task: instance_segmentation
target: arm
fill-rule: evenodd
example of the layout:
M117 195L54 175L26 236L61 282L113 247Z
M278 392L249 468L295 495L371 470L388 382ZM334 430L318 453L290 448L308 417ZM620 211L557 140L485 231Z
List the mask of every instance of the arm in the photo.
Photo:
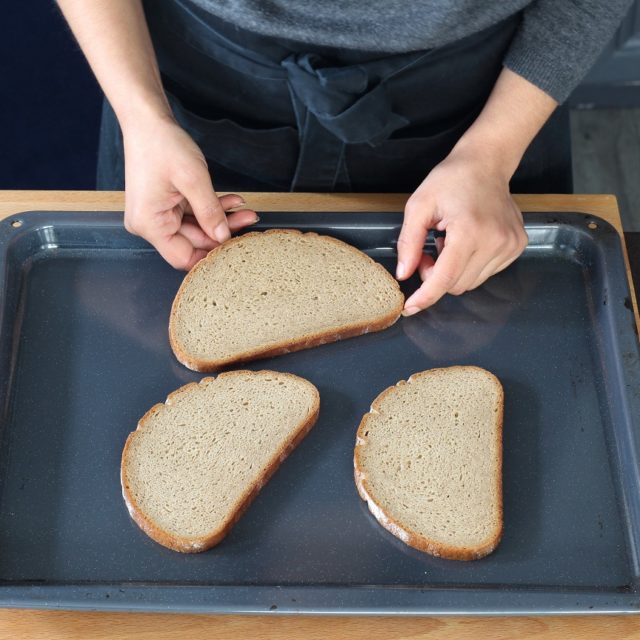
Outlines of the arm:
M140 0L58 0L58 4L71 27L118 119L123 133L125 152L125 226L131 232L142 236L154 245L165 259L177 268L190 268L212 248L229 237L229 228L238 229L257 220L255 212L248 210L237 211L226 218L225 210L243 205L241 196L231 195L218 198L214 191L203 154L194 142L176 123L163 90L159 71Z
M522 21L505 57L503 64L547 93L560 103L564 102L588 71L611 38L631 4L633 0L534 0L523 12Z
M509 192L509 182L528 146L558 104L565 100L590 67L619 24L632 0L535 0L524 10L522 22L504 60L504 67L482 112L444 161L435 167L407 202L403 227L398 240L398 279L407 279L417 268L424 284L405 303L405 315L410 315L433 304L446 293L457 295L478 286L495 273L507 267L523 250L527 242L520 213ZM422 254L424 240L430 228L448 231L437 262Z
M407 202L403 226L398 241L398 279L407 279L417 268L423 281L422 286L405 303L405 315L410 315L433 304L446 293L457 295L478 286L493 274L505 268L520 255L528 243L521 214L509 192L509 182L529 144L556 107L555 100L526 80L504 68L482 112L442 163L435 167ZM443 248L435 264L431 257L423 254L423 245L430 228L447 231Z

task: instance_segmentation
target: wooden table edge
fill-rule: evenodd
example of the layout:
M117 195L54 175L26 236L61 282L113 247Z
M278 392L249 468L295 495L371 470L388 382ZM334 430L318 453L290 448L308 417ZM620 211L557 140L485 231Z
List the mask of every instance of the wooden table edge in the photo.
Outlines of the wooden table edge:
M291 193L269 192L243 192L247 204L257 210L284 211L300 210L305 211L402 211L409 194L367 193ZM90 191L34 191L6 190L0 192L0 219L13 214L29 210L84 210L89 211L122 210L124 206L124 192ZM519 194L514 196L521 209L527 212L555 211L560 212L579 212L602 217L622 232L622 228L615 196L606 194Z

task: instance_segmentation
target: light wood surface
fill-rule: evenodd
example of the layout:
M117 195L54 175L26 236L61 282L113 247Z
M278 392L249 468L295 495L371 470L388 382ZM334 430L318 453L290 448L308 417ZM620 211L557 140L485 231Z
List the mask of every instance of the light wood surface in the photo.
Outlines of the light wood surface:
M402 211L407 198L406 194L325 194L303 193L243 193L248 205L256 210L283 211L299 210L305 211ZM70 191L0 191L0 218L16 213L29 210L87 210L91 211L122 210L124 206L124 194L119 192ZM517 195L516 200L523 211L538 212L542 211L583 212L601 217L622 230L616 199L613 195Z
M8 610L0 613L0 640L265 640L483 640L604 640L613 638L620 640L640 638L640 616L521 617L513 618L498 617L478 618L452 617L375 618L331 617L254 617L160 614L49 612Z
M0 640L18 639L49 640L67 639L158 640L185 638L191 640L244 639L261 640L267 638L316 640L330 638L349 640L445 640L452 639L469 640L518 638L524 640L579 638L585 640L608 638L640 638L640 616L586 616L522 617L443 617L409 618L234 616L112 613L0 609ZM341 211L402 210L406 196L394 194L290 194L246 193L247 204L258 210L328 210ZM0 218L29 210L123 210L123 193L0 191ZM517 195L518 204L525 211L581 212L603 218L622 231L615 197L607 195Z

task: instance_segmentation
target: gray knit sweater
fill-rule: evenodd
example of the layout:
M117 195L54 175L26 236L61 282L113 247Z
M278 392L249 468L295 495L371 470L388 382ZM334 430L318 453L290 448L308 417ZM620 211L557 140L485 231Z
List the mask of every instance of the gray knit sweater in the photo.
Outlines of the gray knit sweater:
M632 0L417 0L410 2L395 0L193 0L196 4L222 19L257 33L321 45L394 53L420 50L445 45L488 27L519 11L523 10L523 19L504 61L505 66L532 82L560 102L564 101L586 73L614 32Z

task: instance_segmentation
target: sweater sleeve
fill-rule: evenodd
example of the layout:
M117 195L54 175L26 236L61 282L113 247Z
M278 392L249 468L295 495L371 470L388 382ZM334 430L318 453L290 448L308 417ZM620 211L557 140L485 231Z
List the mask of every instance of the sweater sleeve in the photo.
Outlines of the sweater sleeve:
M505 57L504 65L540 88L561 104L587 73L618 27L633 0L534 0L523 12L522 22Z

